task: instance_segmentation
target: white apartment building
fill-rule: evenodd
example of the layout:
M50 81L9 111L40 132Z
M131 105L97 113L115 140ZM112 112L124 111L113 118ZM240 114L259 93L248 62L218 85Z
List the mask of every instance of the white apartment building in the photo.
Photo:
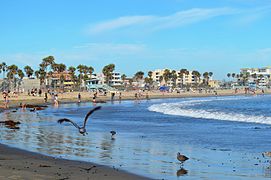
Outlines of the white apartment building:
M112 86L118 86L122 85L121 75L122 74L118 72L114 72L113 71L112 76L109 81L109 85Z
M101 84L99 85L106 84L105 75L102 73L98 73L100 74L92 74L90 80L87 80L87 84L90 85ZM112 73L112 77L109 81L109 84L107 85L114 86L120 86L122 84L121 75L119 72L114 72Z
M265 67L261 68L243 68L240 70L241 74L248 74L250 75L249 80L251 82L255 81L259 84L257 85L264 87L268 85L270 81L271 73L271 67Z

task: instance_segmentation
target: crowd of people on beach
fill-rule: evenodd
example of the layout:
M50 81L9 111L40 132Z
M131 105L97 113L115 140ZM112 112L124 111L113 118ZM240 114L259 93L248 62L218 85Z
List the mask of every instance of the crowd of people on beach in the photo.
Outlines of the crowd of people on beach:
M187 90L182 93L179 91L172 91L168 90L160 91L153 92L148 90L138 89L139 90L127 91L102 91L95 90L97 91L88 92L90 96L86 96L84 92L78 92L77 97L77 101L79 104L82 100L89 101L95 103L102 103L106 100L117 101L121 102L124 96L125 99L134 99L136 103L143 99L150 100L150 95L153 96L154 94L163 96L170 95L175 92L176 94L190 93L194 94L196 91ZM62 100L62 94L66 94L63 92L50 89L44 89L32 88L27 91L27 95L31 97L43 97L44 103L50 103L50 102L55 106L59 106L59 94ZM18 101L17 98L24 92L19 92L3 91L2 93L3 101L3 105L0 106L0 108L8 109L10 105L10 100ZM253 95L260 94L264 94L266 93L264 89L261 89L261 92L255 90L250 88L238 89L237 88L233 90L233 94L237 95L238 94ZM198 89L198 94L206 93L207 94L212 94L216 96L220 95L220 91L203 89ZM75 100L77 95L72 95ZM72 99L72 96L67 98ZM22 99L22 102L27 99ZM50 101L48 102L48 98Z

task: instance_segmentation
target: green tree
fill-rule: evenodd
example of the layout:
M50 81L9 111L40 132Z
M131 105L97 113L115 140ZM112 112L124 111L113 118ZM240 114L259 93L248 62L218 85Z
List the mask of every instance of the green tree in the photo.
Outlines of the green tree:
M196 87L198 84L198 80L199 80L201 75L198 71L194 70L193 72L192 70L192 75L194 76L195 82Z
M142 80L144 76L144 72L143 71L139 71L135 73L134 77L136 81Z
M180 80L181 78L181 87L183 87L184 83L184 75L189 75L189 71L186 69L181 69L179 75Z
M209 77L209 73L208 72L204 72L203 74L204 80L205 85L208 85Z
M169 81L171 74L170 70L169 69L165 69L162 76L163 76L163 78L166 84L167 84L168 80Z
M27 77L31 77L33 75L34 71L31 67L27 65L27 66L24 67L24 70L27 76Z
M68 71L71 77L71 79L73 83L73 88L75 85L75 81L76 83L77 78L75 73L76 69L74 66L70 66L68 69Z
M177 87L176 86L176 82L178 77L176 71L174 70L171 71L171 76L170 76L173 83L173 88Z
M102 71L105 77L107 85L108 83L109 85L109 81L112 77L112 73L115 69L115 65L114 64L110 64L105 66L104 67Z

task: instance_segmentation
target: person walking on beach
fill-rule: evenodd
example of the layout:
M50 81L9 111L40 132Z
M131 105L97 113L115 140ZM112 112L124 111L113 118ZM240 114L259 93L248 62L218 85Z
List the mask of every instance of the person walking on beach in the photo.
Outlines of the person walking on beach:
M97 96L97 91L96 91L93 96L93 101L95 104Z
M6 109L10 108L9 107L8 103L9 105L8 93L7 92L3 92L2 94L4 99L4 108Z
M42 91L40 88L38 92L39 96L40 97L41 97Z
M82 102L81 101L81 95L82 94L78 93L78 103Z
M149 100L149 96L147 91L146 94L146 99Z
M44 94L45 98L44 96L44 102L47 103L48 97L47 92L45 92Z
M111 101L113 101L114 100L115 92L112 92L111 95Z
M54 96L54 105L57 106L58 106L59 102L58 104L58 95L56 93Z
M120 91L119 93L119 101L123 100L122 99L122 95Z

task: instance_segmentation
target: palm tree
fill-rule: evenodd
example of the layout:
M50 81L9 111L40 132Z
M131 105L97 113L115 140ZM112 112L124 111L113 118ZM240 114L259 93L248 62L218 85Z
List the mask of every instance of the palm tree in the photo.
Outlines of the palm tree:
M171 79L173 83L173 88L177 87L176 86L176 81L178 77L177 78L177 74L175 70L172 70L171 75Z
M230 78L231 77L231 73L227 73L227 77Z
M20 80L18 85L18 89L19 89L23 78L25 75L21 69L17 69L19 70L17 72Z
M152 77L153 72L152 71L148 71L148 74L149 78L153 78Z
M179 77L181 80L181 87L183 87L184 83L183 77L184 79L184 74L189 75L189 71L186 69L181 69L180 72Z
M147 83L149 83L149 85L152 85L153 84L153 80L152 76L153 72L151 71L149 71L148 73L148 77L147 81L149 82L144 81ZM146 79L145 78L145 80L146 80Z
M76 79L76 75L75 74L76 68L74 66L70 66L68 69L70 76L71 74L71 79L73 83L73 87L74 89Z
M208 86L209 74L208 72L204 72L203 75L206 86L207 84Z
M209 72L209 77L212 77L213 76L213 72Z
M169 69L165 69L162 76L163 76L164 79L167 86L168 79L169 81L171 74L171 73Z
M104 67L102 71L105 77L107 85L108 83L109 85L109 81L112 77L112 73L115 69L115 65L114 64L110 64L105 66Z
M43 65L44 63L45 71L47 74L47 67L49 66L53 66L51 65L55 64L55 58L53 56L50 56L43 58L42 63Z
M134 78L137 80L135 81L142 80L144 76L144 72L143 71L139 71L135 73L137 74L134 75Z
M198 79L200 78L201 74L197 71L193 70L195 71L192 71L192 75L194 76L196 86L198 83Z
M24 67L24 70L27 76L27 77L31 77L33 75L34 71L31 67L27 65L27 66Z
M11 65L7 67L8 71L7 77L8 75L8 81L12 80L14 85L14 89L16 86L16 81L15 76L18 72L18 66L17 66L14 64Z
M91 66L88 67L88 72L90 76L90 79L94 71L94 68Z

